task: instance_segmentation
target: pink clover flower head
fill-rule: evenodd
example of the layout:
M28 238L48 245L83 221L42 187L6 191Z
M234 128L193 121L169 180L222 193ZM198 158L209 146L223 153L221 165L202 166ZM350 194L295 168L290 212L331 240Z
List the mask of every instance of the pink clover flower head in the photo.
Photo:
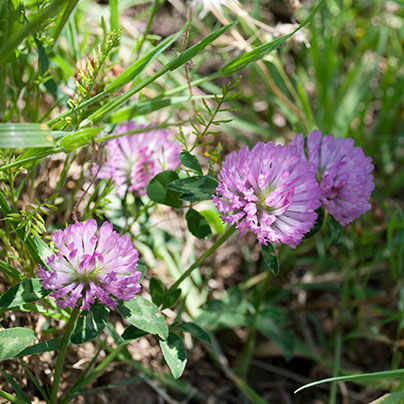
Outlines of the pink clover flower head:
M270 242L286 244L294 248L301 242L303 235L311 229L317 216L315 211L321 204L319 200L320 191L312 164L302 159L293 146L276 146L271 142L265 143L259 142L250 151L247 145L238 152L232 152L226 157L218 177L219 184L217 188L217 193L213 198L219 211L224 214L221 218L227 223L235 224L242 237L249 230L256 234L259 243L266 245Z
M95 220L87 220L87 221L69 225L66 229L57 231L51 237L58 249L57 253L50 256L47 261L48 270L40 266L38 275L45 289L52 291L51 295L57 299L58 306L64 308L68 306L72 308L76 307L79 299L82 298L81 310L89 310L91 304L97 299L102 303L113 309L118 305L117 298L127 301L133 298L140 290L139 280L141 275L136 269L138 258L138 253L127 234L121 236L113 230L112 224L105 221L99 229Z
M374 179L372 173L374 167L370 157L366 157L362 149L354 146L354 140L350 138L336 138L332 135L323 136L321 130L315 130L308 135L306 143L307 159L314 164L321 191L321 201L329 213L342 225L346 225L363 214L371 208L369 200L374 187ZM302 134L298 134L293 140L291 144L296 146L301 154L305 158L305 141Z
M169 140L169 130L160 130L154 129L143 132L112 139L107 142L107 147L109 158L101 167L94 166L92 170L93 175L97 175L97 177L107 179L112 178L117 188L117 192L118 196L123 197L127 191L132 192L137 196L145 195L147 185L152 178L158 173L164 170L175 170L180 162L179 156L180 150L178 145ZM124 133L133 130L139 130L148 126L144 125L138 125L132 122L130 122L119 126L115 134Z

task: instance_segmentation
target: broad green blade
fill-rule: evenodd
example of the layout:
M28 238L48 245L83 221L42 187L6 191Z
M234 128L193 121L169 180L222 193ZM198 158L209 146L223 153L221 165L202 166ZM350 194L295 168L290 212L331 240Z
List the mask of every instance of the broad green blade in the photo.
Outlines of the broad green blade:
M55 147L51 132L48 126L44 124L28 123L17 123L13 124L5 123L0 123L0 148L28 148L51 147Z

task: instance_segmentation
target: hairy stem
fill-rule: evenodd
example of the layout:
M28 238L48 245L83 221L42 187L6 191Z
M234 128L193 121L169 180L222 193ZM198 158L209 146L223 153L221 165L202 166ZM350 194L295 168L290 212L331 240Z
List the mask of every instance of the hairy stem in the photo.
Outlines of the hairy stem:
M57 394L65 357L69 340L72 333L75 327L78 318L81 312L79 305L73 311L65 329L65 332L62 339L60 348L56 364L53 382L51 391L50 400L50 404L57 404Z

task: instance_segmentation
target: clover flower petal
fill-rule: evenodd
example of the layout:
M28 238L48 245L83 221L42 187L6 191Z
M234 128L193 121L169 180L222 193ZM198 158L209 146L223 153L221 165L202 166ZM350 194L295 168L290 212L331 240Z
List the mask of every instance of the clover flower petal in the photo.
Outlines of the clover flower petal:
M95 220L86 221L70 225L65 230L59 230L51 236L58 250L56 254L51 255L47 261L48 270L40 266L38 275L45 289L51 290L51 295L56 298L59 307L76 307L80 298L82 298L81 310L88 310L96 299L113 309L115 308L119 299L127 301L133 298L140 290L139 280L141 275L136 269L138 258L138 253L127 234L120 236L117 232L113 231L112 224L105 221L99 229Z
M108 160L99 167L95 165L92 170L93 175L97 175L97 177L107 179L112 178L117 188L116 191L119 197L123 197L126 192L132 192L137 196L145 195L147 185L152 178L158 173L164 170L173 170L179 165L179 146L169 140L169 131L153 129L140 133L120 137L107 141ZM133 130L140 130L147 125L136 125L133 121L119 126L115 134L124 133Z
M362 149L354 146L354 140L350 138L336 138L332 135L323 136L321 130L315 130L308 135L306 143L307 158L304 149L305 141L302 134L298 134L293 140L291 144L297 147L301 155L314 164L321 191L321 201L330 214L342 225L346 225L370 209L369 199L374 188L374 181L372 173L374 167L370 157L366 157Z
M289 146L276 146L271 142L266 143L258 142L251 151L247 146L242 148L239 152L232 152L226 157L218 177L219 184L217 188L217 192L213 199L219 211L223 214L222 218L226 223L235 224L242 237L249 230L256 234L259 243L266 245L270 242L286 244L294 248L301 242L303 235L311 229L317 216L315 211L320 205L320 189L315 177L313 165L302 159L296 148Z

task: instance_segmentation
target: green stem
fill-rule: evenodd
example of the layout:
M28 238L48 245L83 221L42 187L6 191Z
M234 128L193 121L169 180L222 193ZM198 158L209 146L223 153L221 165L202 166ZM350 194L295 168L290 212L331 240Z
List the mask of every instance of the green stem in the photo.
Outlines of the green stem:
M73 311L65 329L65 332L62 339L60 348L56 364L53 382L51 391L50 400L50 404L57 404L57 394L61 375L67 348L71 335L75 327L78 318L81 312L79 305Z
M336 331L334 351L333 367L332 372L333 377L339 377L341 370L341 358L343 339L343 327L346 322L346 318L347 314L344 312L347 308L349 303L350 293L350 285L355 283L353 281L353 277L352 273L348 271L348 276L344 277L341 300L341 303L338 309L335 313L334 317L336 322L337 331ZM338 386L336 381L332 381L331 385L329 397L329 404L336 404L337 400Z
M150 15L145 31L142 37L136 46L136 53L138 59L145 40L150 31L153 22L159 6L160 0L154 0L154 1Z
M20 399L2 390L0 390L0 397L4 398L10 402L12 403L21 404L27 404L27 402Z
M29 36L33 32L40 30L40 26L43 22L57 14L66 1L67 0L55 0L47 7L42 9L40 13L33 17L31 21L25 24L24 24L23 28L18 30L16 34L11 38L10 37L0 49L0 64L6 62L9 57L23 40Z
M84 379L83 381L73 388L61 402L61 404L68 404L77 394L77 390L81 390L87 385L93 382L105 369L114 358L121 352L125 345L119 345L108 354L101 362L92 372L89 376Z
M256 342L257 328L258 317L260 309L265 297L272 274L270 270L268 270L259 290L257 300L254 306L255 310L247 341L244 346L237 362L236 368L236 372L242 379L246 379L255 347Z
M236 230L235 224L234 226L229 227L225 233L207 250L183 273L180 277L167 291L161 305L165 305L164 304L168 298L178 287L188 276L206 260L206 258L216 251L216 249L226 241Z
M340 331L337 331L334 354L333 371L333 377L335 377L339 376L340 372L340 361L342 349L342 335ZM331 383L331 385L329 399L329 404L336 404L337 400L337 388L338 386L336 381L335 381Z

